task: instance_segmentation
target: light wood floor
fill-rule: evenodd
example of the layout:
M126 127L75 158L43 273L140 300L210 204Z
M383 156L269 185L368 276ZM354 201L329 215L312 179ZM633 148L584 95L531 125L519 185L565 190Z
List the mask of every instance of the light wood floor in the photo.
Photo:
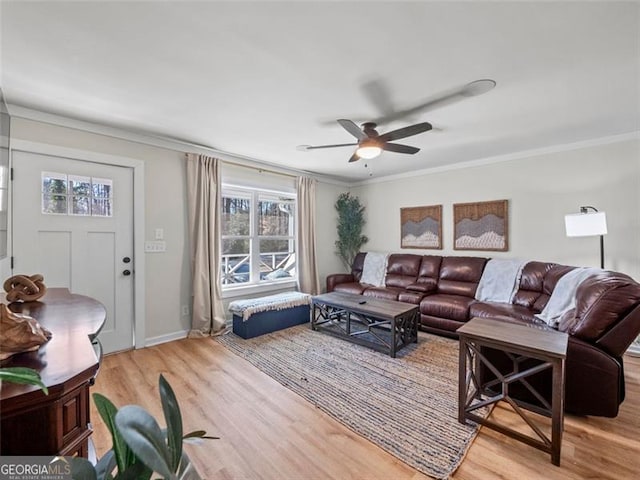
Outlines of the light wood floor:
M423 475L345 427L211 339L185 339L145 349L106 356L92 391L104 393L118 406L134 403L143 406L159 419L163 418L157 390L158 374L163 373L174 388L182 409L185 430L203 429L221 439L185 447L204 479L427 479ZM482 428L453 479L640 479L640 358L626 358L627 397L617 419L566 416L560 468L553 466L547 454L487 429ZM110 447L109 434L92 404L93 437L99 456ZM504 407L495 409L492 415L505 423L514 424L514 414Z

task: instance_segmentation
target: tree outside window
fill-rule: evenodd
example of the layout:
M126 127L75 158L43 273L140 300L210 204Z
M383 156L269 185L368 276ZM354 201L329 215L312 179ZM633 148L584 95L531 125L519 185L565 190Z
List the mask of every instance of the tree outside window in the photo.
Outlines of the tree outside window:
M221 277L223 287L231 287L235 285L276 282L283 279L292 279L296 277L295 232L295 197L289 194L269 192L253 189L235 187L222 189L222 244Z

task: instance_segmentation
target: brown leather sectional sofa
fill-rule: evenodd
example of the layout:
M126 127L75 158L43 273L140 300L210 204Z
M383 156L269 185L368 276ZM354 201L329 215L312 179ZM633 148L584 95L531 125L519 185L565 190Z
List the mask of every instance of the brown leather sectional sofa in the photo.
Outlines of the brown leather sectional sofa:
M389 299L420 305L421 330L455 338L457 329L472 317L489 317L511 322L521 322L543 329L552 329L534 316L543 310L560 278L574 268L553 263L532 261L524 266L518 289L511 303L479 302L474 297L488 258L405 254L393 254L389 256L384 287L374 287L360 283L365 256L362 252L354 259L351 274L330 274L326 280L327 292L338 291ZM608 271L604 271L583 281L576 293L576 308L562 317L558 329L569 334L566 368L565 411L576 414L615 417L625 394L623 363L622 356L627 348L640 333L640 284L625 274ZM543 371L530 380L541 392L551 393L551 379L548 371ZM486 354L507 373L512 363L499 351L486 350ZM510 392L523 401L534 405L539 402L525 389Z

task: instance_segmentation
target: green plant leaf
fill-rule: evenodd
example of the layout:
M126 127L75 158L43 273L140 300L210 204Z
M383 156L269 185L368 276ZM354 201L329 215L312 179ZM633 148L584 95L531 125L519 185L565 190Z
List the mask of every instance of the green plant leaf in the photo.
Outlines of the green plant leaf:
M118 410L110 400L104 396L98 393L93 393L94 402L101 417L107 426L111 434L112 440L112 447L119 472L125 471L128 466L134 462L133 456L118 429L116 426L115 419Z
M123 472L118 474L115 478L115 480L149 480L153 474L152 470L141 462L137 460L137 463L132 464Z
M98 480L102 480L112 478L111 474L114 470L117 465L114 451L115 450L111 449L104 454L100 459L95 466L95 470L97 475Z
M128 446L143 463L166 479L175 480L177 476L170 470L171 455L159 426L153 417L141 407L136 405L128 405L120 409L116 414L115 421L117 427Z
M178 479L181 480L202 480L202 479L186 454L187 453L183 453L180 464L180 469L178 472Z
M161 373L159 380L159 386L161 401L167 429L167 439L169 450L171 454L171 458L170 467L172 472L177 472L182 456L182 442L183 428L181 414L177 399L173 390Z
M206 431L202 430L196 430L198 431L193 431L188 433L183 436L183 440L194 439L192 438L203 439L220 439L220 437L208 436L206 435Z
M360 250L363 244L368 241L367 237L362 234L362 230L366 222L364 216L365 207L361 205L358 197L351 197L350 191L340 194L334 206L338 214L338 221L336 227L339 240L335 241L336 253L342 261L348 271L351 270L354 258Z
M40 387L43 392L48 396L48 388L42 381L39 373L31 368L21 367L8 367L6 368L0 368L0 379L12 383L34 385Z
M78 457L74 457L70 459L71 475L73 480L99 480L93 465L86 459Z

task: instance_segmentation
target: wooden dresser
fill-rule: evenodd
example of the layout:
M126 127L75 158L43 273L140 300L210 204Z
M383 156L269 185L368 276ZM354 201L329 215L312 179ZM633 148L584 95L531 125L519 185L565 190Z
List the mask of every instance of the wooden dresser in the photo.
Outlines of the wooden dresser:
M15 312L27 314L35 318L53 334L52 339L37 351L17 354L2 362L3 367L19 366L32 368L38 371L50 393L46 396L38 387L3 382L0 393L1 444L0 455L75 455L87 457L89 453L89 437L92 432L90 421L89 388L99 368L101 354L99 344L95 338L105 322L106 312L102 304L91 298L70 293L67 289L50 288L44 297L35 302L10 304L9 308ZM7 303L1 294L0 301Z

